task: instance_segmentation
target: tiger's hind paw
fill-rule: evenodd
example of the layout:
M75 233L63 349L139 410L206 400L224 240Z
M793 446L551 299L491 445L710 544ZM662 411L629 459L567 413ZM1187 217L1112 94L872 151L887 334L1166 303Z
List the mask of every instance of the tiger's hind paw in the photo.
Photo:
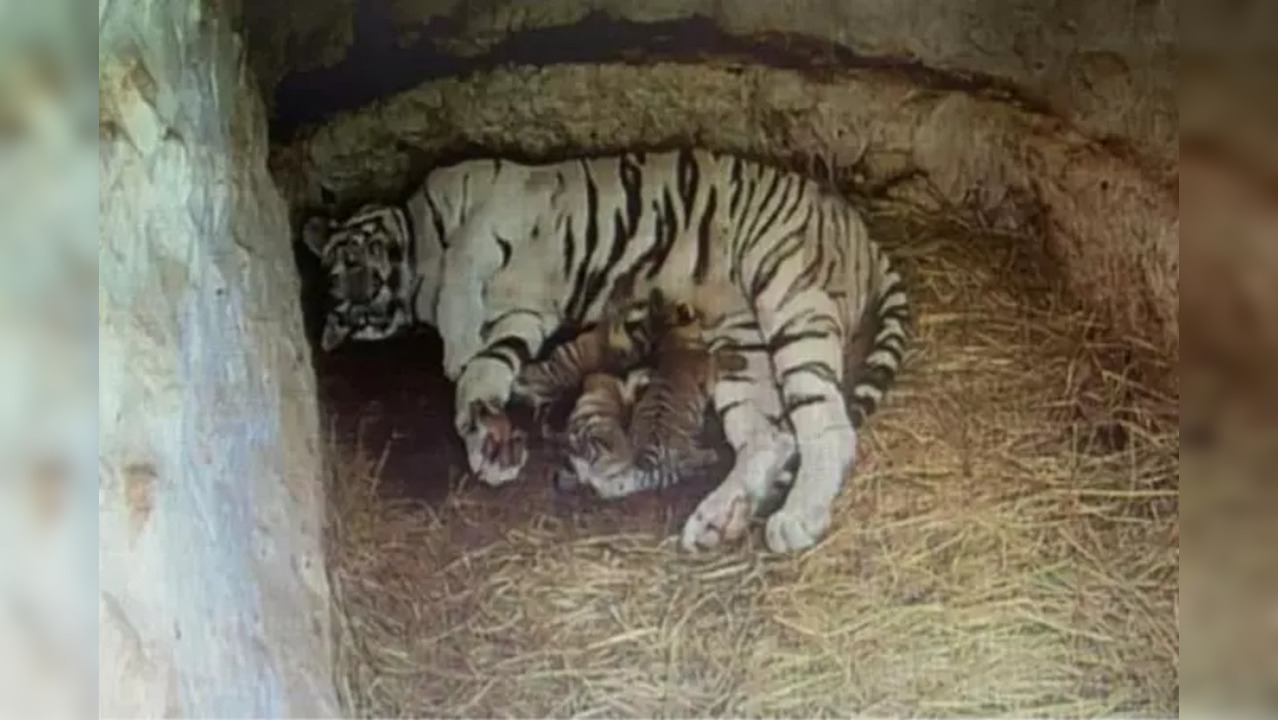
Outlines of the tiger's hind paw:
M793 503L788 502L767 520L765 535L768 548L775 553L791 553L804 550L815 545L828 530L831 520L830 509L823 505L807 507L795 507Z

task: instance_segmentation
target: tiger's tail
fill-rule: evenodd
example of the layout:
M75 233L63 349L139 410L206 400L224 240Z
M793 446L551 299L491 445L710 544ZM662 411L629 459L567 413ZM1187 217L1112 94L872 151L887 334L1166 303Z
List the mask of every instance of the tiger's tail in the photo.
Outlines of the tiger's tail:
M849 418L854 428L859 429L876 410L886 392L893 384L900 369L908 337L909 307L903 281L887 254L880 250L877 254L878 281L875 299L866 318L857 334L863 338L869 333L874 333L862 357L858 352L866 343L857 337L846 345L845 367L857 370L845 372L844 392Z

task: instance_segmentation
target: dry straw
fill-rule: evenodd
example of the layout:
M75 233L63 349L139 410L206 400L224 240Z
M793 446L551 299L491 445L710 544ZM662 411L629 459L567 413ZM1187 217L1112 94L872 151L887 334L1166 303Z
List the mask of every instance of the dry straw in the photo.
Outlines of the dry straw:
M335 455L330 541L331 575L339 607L339 682L350 712L365 716L492 717L849 716L1171 716L1177 714L1178 446L1176 399L1155 390L1168 370L1134 341L1111 338L1067 301L1032 240L979 228L923 222L907 208L878 212L873 224L906 272L917 317L916 337L899 385L863 435L859 469L838 502L834 527L818 547L798 557L769 556L755 533L745 546L696 556L682 554L669 536L684 509L645 514L628 507L562 509L547 503L543 483L499 491L463 486L436 510L380 496L377 454Z

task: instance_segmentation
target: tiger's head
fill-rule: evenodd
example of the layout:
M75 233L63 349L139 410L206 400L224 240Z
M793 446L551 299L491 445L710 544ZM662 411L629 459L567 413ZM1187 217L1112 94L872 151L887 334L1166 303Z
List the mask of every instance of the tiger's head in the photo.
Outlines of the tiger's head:
M637 472L627 429L630 409L650 381L650 370L638 368L626 374L625 379L603 374L592 375L586 379L581 397L569 419L568 427L560 442L564 457L555 477L555 487L562 491L575 490L583 486L589 488L602 498L615 499L646 489L642 473Z
M396 335L417 322L433 323L434 303L442 266L442 245L426 223L415 222L409 208L390 205L362 207L343 221L317 216L308 219L302 229L302 241L320 260L328 280L328 308L321 343L323 352L330 352L346 340L367 341L382 340Z

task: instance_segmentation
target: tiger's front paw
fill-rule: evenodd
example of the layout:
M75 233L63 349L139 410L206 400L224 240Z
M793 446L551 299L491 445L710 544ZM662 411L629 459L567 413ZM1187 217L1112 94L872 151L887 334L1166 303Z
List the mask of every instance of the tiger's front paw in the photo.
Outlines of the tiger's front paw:
M831 521L830 510L827 504L817 504L805 505L794 502L797 498L792 495L785 504L767 520L765 535L768 548L775 553L789 553L804 550L816 544L827 531Z
M457 422L458 430L466 445L469 467L480 480L491 486L501 485L516 479L528 458L528 446L526 433L515 426L508 414L495 403L478 401L471 404L467 412L460 415Z
M748 527L751 503L743 487L735 483L725 482L703 499L684 526L681 537L681 546L688 551L712 548L722 543L735 541L743 536Z

